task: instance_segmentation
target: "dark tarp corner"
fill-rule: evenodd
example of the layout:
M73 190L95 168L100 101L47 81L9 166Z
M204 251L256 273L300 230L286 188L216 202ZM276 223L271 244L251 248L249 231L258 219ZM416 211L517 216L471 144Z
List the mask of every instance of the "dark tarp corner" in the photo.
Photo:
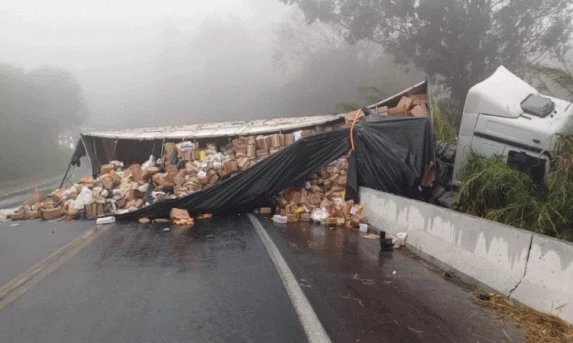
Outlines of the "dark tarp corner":
M117 220L136 220L142 217L155 218L167 218L172 208L187 209L191 215L204 213L225 214L248 212L269 202L270 198L284 189L305 179L308 175L344 155L351 150L350 129L346 128L340 130L321 133L301 139L248 169L207 189L194 193L182 198L159 201L137 211L116 215ZM358 199L359 186L364 186L412 198L420 198L419 185L433 157L433 148L430 118L395 117L386 117L379 121L359 122L354 128L354 141L355 149L350 158L346 192L346 199Z
M81 158L87 155L82 139L80 138L77 143L76 145L76 149L75 149L71 159L70 164L74 166L79 167L81 166Z

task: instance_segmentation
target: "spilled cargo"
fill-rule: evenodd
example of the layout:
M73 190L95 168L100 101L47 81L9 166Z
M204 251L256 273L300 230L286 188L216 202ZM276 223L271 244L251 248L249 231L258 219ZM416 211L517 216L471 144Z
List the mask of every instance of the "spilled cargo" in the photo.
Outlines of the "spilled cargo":
M359 186L365 186L413 198L421 198L420 187L431 169L433 154L430 114L423 84L394 99L388 99L383 106L375 105L342 115L278 119L250 122L209 124L176 128L162 128L142 130L130 130L82 135L70 165L79 165L81 157L86 156L91 160L93 175L82 178L79 183L63 187L46 196L35 196L13 215L13 219L95 218L112 215L118 220L130 220L148 223L173 218L173 209L185 210L189 217L177 218L177 223L193 225L193 217L209 218L211 213L216 215L249 212L259 208L262 214L275 214L287 222L317 221L327 225L355 228L365 221L357 198ZM390 115L390 109L398 109L401 115Z

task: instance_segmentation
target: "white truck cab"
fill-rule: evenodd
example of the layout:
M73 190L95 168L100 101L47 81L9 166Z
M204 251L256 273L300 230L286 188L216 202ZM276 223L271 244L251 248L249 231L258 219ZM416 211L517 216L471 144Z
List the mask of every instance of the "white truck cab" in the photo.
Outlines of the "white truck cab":
M485 156L504 155L507 162L528 169L536 181L544 180L549 169L549 162L559 134L569 132L573 127L573 104L567 101L541 95L530 85L501 66L487 79L471 88L468 93L464 107L457 145L454 169L454 185L460 185L460 173L470 150Z

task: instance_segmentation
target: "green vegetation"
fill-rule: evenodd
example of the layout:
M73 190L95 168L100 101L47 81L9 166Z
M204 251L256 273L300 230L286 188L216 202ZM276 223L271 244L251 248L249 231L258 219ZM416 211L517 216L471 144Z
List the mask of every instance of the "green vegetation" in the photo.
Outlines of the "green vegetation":
M456 201L461 211L481 217L562 239L573 241L573 133L561 137L556 147L546 185L535 185L530 176L506 164L503 157L494 157L488 158L472 153L468 157L463 173L464 182L457 193Z
M41 177L48 173L65 167L72 153L71 149L62 149L58 144L58 135L64 130L72 130L84 120L87 114L86 108L81 89L73 76L64 70L44 68L27 72L20 69L0 64L0 116L1 120L0 145L3 149L0 153L0 180L2 184L9 184L19 180L24 180L36 177Z
M435 138L440 141L452 144L456 143L457 135L456 129L452 126L447 116L443 113L442 109L438 105L434 105L432 109L433 121L433 129Z

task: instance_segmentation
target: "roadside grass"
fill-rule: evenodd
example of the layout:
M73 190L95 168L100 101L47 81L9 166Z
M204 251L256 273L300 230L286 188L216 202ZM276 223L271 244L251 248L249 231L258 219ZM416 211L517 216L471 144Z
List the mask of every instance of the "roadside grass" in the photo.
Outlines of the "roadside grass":
M496 312L502 319L513 321L525 334L527 342L536 343L558 343L573 342L573 326L556 316L537 311L525 306L520 305L501 295L492 293L488 293L478 288L475 292L476 297L475 302Z
M445 142L450 144L454 144L457 139L457 132L455 128L451 124L447 117L442 110L438 105L434 105L432 109L433 124L433 128L435 139L439 141Z

